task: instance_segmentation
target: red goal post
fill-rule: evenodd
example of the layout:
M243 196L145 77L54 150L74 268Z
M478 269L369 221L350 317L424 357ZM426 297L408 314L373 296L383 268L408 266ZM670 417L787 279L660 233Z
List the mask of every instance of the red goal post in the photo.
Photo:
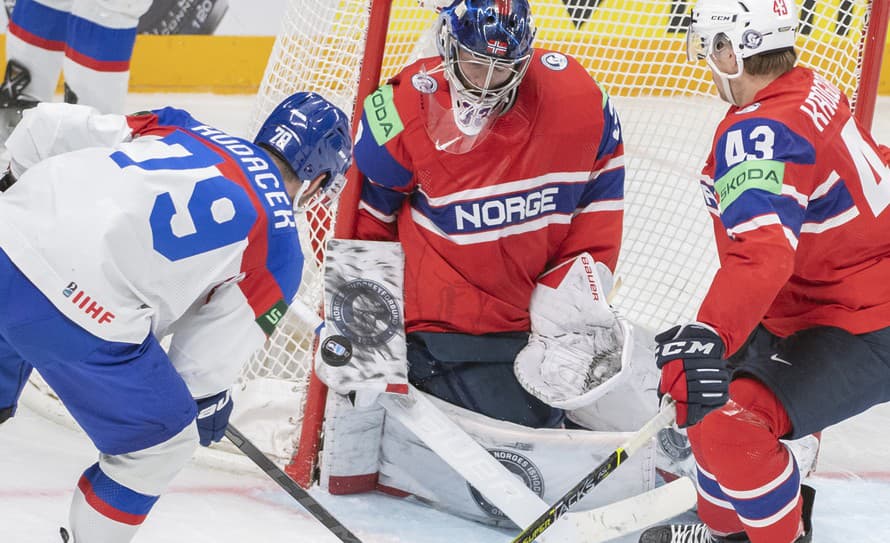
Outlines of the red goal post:
M653 330L693 317L717 266L708 216L700 206L699 172L710 145L710 135L727 107L716 96L707 70L686 63L684 26L694 0L531 0L537 30L536 47L562 51L577 58L612 97L623 125L627 165L625 235L617 273L624 282L614 304L635 323ZM421 39L435 19L436 12L414 0L289 0L252 116L252 131L282 97L299 89L320 92L357 118L363 98L400 69L426 43ZM256 417L280 417L287 421L263 421L252 434L249 422L239 425L267 452L289 463L287 472L305 486L312 482L325 400L324 386L311 376L312 330L294 315L243 372L241 384L248 398L260 397ZM801 64L818 69L849 96L860 122L869 127L873 116L889 9L887 0L798 0L802 23L797 45ZM336 214L311 214L301 226L304 248L317 258L307 264L298 298L310 308L320 307L322 290L320 272L324 243L331 236L350 238L362 179L353 169ZM281 411L265 407L283 395L294 409L282 417Z

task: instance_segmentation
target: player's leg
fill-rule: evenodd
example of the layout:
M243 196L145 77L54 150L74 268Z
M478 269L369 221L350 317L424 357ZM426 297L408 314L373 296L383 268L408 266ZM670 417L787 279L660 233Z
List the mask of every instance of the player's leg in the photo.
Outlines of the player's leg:
M130 540L165 487L191 456L199 441L195 423L196 405L186 386L153 335L138 345L105 341L86 332L59 312L14 266L6 276L9 287L5 301L4 335L9 344L22 358L31 361L102 454L99 461L85 471L78 484L71 507L71 529L74 540L92 543L124 543Z
M28 69L31 82L23 89L23 93L30 98L41 101L52 100L59 78L65 46L67 29L72 0L18 0L11 14L7 35L7 60L14 61Z
M68 37L63 69L66 86L66 101L81 103L95 107L104 113L123 113L124 103L128 87L131 60L139 17L147 11L151 4L151 0L75 0L67 32Z
M729 505L737 514L751 542L789 542L801 535L803 500L800 493L800 475L796 460L779 438L792 439L811 434L844 420L890 398L890 329L857 336L836 328L820 327L803 331L783 339L772 337L761 328L742 356L733 360L736 365L728 404L707 417L690 434L697 460L707 473L700 474L699 482L704 494L714 498L698 510L702 520L717 532L726 533L732 526L720 524L726 519L716 516L713 505Z
M526 342L524 335L485 336L470 336L463 334L413 333L408 335L409 380L419 389L450 403L496 419L530 427L556 427L563 421L563 411L550 407L527 392L519 383L513 371L513 361Z
M14 350L6 338L9 333L7 316L12 314L9 306L10 294L10 282L7 278L19 272L0 248L0 424L12 417L15 413L18 401L24 386L32 370L31 365L25 362L19 353Z

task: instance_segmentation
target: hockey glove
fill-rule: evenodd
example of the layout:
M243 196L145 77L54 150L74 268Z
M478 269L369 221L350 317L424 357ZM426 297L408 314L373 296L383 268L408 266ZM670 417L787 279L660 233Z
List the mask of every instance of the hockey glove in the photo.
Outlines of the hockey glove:
M661 372L661 380L659 386L659 398L668 393L675 401L677 408L676 420L678 427L683 428L696 424L709 412L724 405L728 401L729 373L726 362L723 358L725 347L722 340L711 328L699 323L693 323L688 325L676 326L656 336L656 363Z
M214 442L220 441L224 436L233 407L233 402L230 395L230 391L226 390L209 397L196 400L198 413L196 419L199 434L200 444L205 447Z

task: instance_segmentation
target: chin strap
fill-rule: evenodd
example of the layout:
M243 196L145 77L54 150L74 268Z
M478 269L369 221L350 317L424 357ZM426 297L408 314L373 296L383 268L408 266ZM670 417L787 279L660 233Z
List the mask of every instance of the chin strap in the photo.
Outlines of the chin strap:
M723 95L729 103L739 106L744 104L739 104L731 89L730 81L739 78L744 72L744 59L740 57L736 56L738 67L736 74L728 74L719 69L713 60L710 54L707 58L707 63L716 76L716 83L720 86L723 91Z

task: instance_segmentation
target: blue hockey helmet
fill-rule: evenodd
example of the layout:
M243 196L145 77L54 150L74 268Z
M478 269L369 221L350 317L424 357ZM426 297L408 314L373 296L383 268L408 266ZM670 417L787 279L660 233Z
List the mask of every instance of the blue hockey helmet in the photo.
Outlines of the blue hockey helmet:
M348 118L344 112L316 93L308 92L297 92L283 100L269 115L258 131L253 143L263 147L288 164L303 184L294 202L296 209L301 210L318 201L329 205L333 202L345 183L344 174L351 164L352 144Z
M437 44L451 90L455 119L465 134L472 135L477 134L491 118L495 118L512 104L518 87L528 68L535 34L528 0L457 0L440 12Z

